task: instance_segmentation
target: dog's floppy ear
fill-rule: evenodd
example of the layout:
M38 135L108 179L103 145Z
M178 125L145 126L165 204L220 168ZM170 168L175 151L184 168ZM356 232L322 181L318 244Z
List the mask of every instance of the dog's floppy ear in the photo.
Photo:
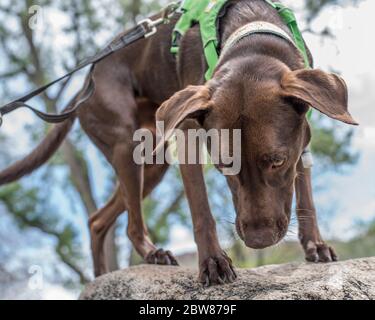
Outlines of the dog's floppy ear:
M210 110L212 106L210 89L206 86L202 85L203 86L189 86L185 89L176 93L170 99L163 103L156 113L156 121L164 123L164 135L156 148L155 153L173 134L173 130L177 128L185 119L196 119L202 116Z
M289 72L284 75L281 81L282 95L288 97L295 98L307 104L333 119L338 120L351 125L358 125L348 111L348 92L346 84L342 78L335 74L329 74L319 70L308 70L306 69Z

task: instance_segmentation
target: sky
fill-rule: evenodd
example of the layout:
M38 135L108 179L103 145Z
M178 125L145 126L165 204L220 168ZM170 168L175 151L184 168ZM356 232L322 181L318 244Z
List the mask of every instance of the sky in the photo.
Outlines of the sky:
M330 173L327 186L315 195L316 203L319 210L319 218L326 222L328 213L322 208L333 208L335 212L334 216L329 218L329 223L323 223L323 234L327 237L332 238L347 239L355 235L358 229L357 222L365 222L375 219L375 88L375 70L374 65L375 43L370 32L375 29L375 20L373 14L375 10L375 0L366 0L355 6L340 7L336 6L327 8L314 22L313 29L319 31L328 26L334 31L336 39L325 39L305 32L304 36L314 56L315 66L327 71L333 70L340 73L347 83L349 90L349 107L353 116L361 125L355 129L355 135L353 148L360 153L359 163L344 174ZM26 111L19 111L6 118L1 132L11 135L20 137L15 148L20 156L26 154L30 149L27 134L24 130L25 123L36 123L33 115ZM189 250L195 250L192 231L175 226L171 228L173 241L169 248L179 253ZM101 182L105 174L101 168L92 146L88 149L93 160L93 171L97 173L96 182ZM53 13L54 28L59 29L64 23L63 17L57 13ZM67 44L70 40L63 37L57 37L53 45L57 48ZM302 1L284 0L283 2L297 9L301 7ZM80 85L79 77L70 88L71 92L75 92ZM108 33L100 38L104 44L108 41ZM79 221L86 229L86 221ZM339 130L345 130L345 125L340 125ZM297 10L297 16L301 17L301 12Z

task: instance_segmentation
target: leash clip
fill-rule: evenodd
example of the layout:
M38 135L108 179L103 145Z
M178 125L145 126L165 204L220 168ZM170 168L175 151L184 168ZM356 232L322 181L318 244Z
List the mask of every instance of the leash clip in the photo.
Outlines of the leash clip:
M179 12L179 8L180 10L181 8L182 1L177 1L169 4L163 11L163 15L164 23L168 23L170 22L169 20L173 17L175 13Z
M157 28L159 25L166 24L170 23L170 20L174 15L180 6L180 2L173 2L164 9L161 17L155 20L151 20L150 18L144 19L139 22L138 25L144 26L148 32L143 36L146 38L148 38L152 36L157 33Z
M164 19L159 19L154 21L150 19L144 19L139 22L138 25L143 26L145 26L145 28L148 32L145 33L144 37L147 38L151 37L152 35L156 34L157 30L157 26L164 22Z

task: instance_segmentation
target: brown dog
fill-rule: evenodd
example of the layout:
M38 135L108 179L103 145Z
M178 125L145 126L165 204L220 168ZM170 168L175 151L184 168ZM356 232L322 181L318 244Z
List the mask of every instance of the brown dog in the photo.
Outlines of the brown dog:
M309 105L332 118L351 124L355 124L347 109L347 89L343 80L335 75L316 70L305 70L300 54L290 42L272 35L262 34L246 37L228 52L218 66L212 80L205 84L204 77L206 67L198 26L194 27L183 37L178 60L170 53L171 34L175 18L170 25L163 25L155 36L138 42L98 64L93 74L96 90L93 96L83 105L78 114L83 129L105 156L116 172L119 182L119 187L109 203L92 217L90 224L95 272L97 276L106 272L103 250L103 243L106 233L119 215L127 209L128 215L128 235L137 251L148 263L178 264L170 252L157 249L149 238L146 226L142 218L141 202L158 184L168 168L168 164L141 166L133 162L133 151L136 145L133 139L134 131L144 126L155 131L155 119L164 121L167 130L178 126L184 130L197 126L207 129L242 129L242 170L237 176L227 176L237 215L236 226L239 234L247 246L258 249L273 245L280 241L286 233L290 218L293 192L296 188L300 239L308 261L327 262L338 259L332 248L324 243L319 233L312 195L310 170L303 168L300 157L310 140L310 129L305 116ZM210 209L201 165L181 165L181 172L193 220L195 237L199 254L200 281L212 284L231 282L236 278L231 261L220 247L213 218ZM268 21L289 32L275 10L261 0L233 0L220 21L219 30L222 44L238 28L252 21ZM26 158L0 173L0 185L15 180L39 167L56 151L73 124L72 119L55 127L38 147Z

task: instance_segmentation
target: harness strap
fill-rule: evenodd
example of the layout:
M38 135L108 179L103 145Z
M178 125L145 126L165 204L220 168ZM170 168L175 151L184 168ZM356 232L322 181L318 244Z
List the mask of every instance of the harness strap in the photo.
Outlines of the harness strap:
M76 101L72 106L67 108L66 111L59 114L51 114L42 112L27 104L27 103L20 100L19 101L15 101L1 108L0 119L0 126L2 121L2 116L15 110L24 107L29 109L41 119L48 123L56 124L64 121L72 117L83 102L84 102L91 97L95 89L95 85L93 80L91 76L89 78L88 84L83 91L84 93L79 100ZM92 72L90 70L90 75Z
M294 38L294 42L296 46L299 50L304 60L305 68L307 69L311 69L311 64L307 52L306 46L298 25L294 12L281 3L279 2L274 2L270 0L264 0L269 4L278 11L280 16L283 20L288 26ZM304 151L301 157L303 164L304 168L308 169L313 167L314 163L310 144ZM307 120L311 120L313 110L314 109L310 108L306 116Z
M281 3L279 2L274 2L270 0L264 0L276 10L277 10L280 16L284 22L289 28L293 36L295 45L299 50L304 60L305 66L309 70L311 67L305 43L298 25L296 17L293 11Z
M175 26L173 31L171 52L174 54L178 54L179 50L180 40L193 25L199 24L203 47L208 69L205 75L205 79L208 80L212 77L213 73L219 59L218 49L219 43L219 38L217 32L217 20L220 12L228 2L228 0L185 0L180 9L182 15Z

